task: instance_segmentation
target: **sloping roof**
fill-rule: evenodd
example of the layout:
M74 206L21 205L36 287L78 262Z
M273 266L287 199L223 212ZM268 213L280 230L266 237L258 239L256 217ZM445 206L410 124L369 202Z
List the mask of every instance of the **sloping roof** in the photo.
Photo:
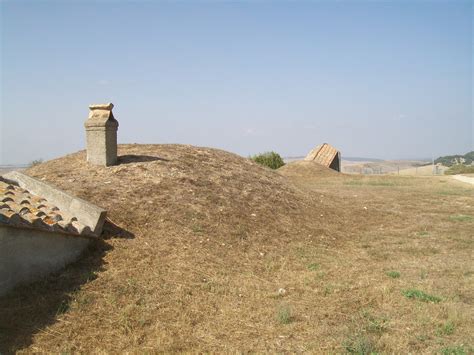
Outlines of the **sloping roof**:
M28 191L12 184L0 177L0 225L25 228L29 228L52 232L56 232L84 236L92 236L91 229L78 221L76 217L68 215L42 197L34 195Z
M327 143L319 145L315 148L306 156L304 160L309 161L313 161L327 167L329 167L334 159L338 155L338 150L332 146Z

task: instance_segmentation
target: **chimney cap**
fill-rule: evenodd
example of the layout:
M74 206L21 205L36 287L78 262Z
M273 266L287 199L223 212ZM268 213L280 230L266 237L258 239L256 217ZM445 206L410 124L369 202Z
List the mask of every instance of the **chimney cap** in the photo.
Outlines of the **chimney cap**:
M105 104L95 104L89 105L89 109L92 110L105 110L110 111L112 110L114 106L113 103L109 103Z
M89 106L90 111L88 119L85 121L84 125L87 130L107 129L112 128L117 129L118 125L118 121L114 117L112 110L114 106L111 102L107 104L94 104Z

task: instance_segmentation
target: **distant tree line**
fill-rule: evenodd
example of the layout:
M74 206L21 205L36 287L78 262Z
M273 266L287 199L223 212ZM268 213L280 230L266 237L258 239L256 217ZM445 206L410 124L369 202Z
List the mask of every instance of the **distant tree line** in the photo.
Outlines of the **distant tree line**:
M474 165L470 165L456 164L458 165L454 165L447 170L445 172L446 175L467 174L474 174Z
M439 163L445 166L452 167L450 166L461 164L465 165L469 165L473 164L474 160L474 151L470 151L472 152L469 152L464 155L457 155L443 156L436 159L435 162L437 164Z

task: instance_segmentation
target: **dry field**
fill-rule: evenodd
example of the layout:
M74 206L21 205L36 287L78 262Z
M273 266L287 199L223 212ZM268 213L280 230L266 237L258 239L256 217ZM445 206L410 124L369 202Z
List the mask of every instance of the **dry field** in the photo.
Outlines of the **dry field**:
M0 352L184 352L225 352L406 353L472 353L474 345L474 267L473 263L474 187L446 177L366 176L337 174L313 163L292 163L275 172L232 154L213 149L176 145L128 145L119 147L120 165L109 168L87 166L82 152L38 165L26 172L108 209L110 218L104 240L93 245L80 261L60 273L32 285L21 287L0 300Z
M444 166L440 166L433 168L432 164L427 166L417 167L400 170L399 172L393 172L392 174L406 175L417 176L424 176L439 175L443 175L445 171L449 169L449 168Z
M422 165L430 162L427 161L415 160L391 160L369 161L349 161L342 159L342 172L350 174L369 174L367 173L383 174L398 173L399 170L401 174L405 169L407 172L413 169L413 175L418 172L422 172L423 169L419 170L420 168L424 168L420 165Z

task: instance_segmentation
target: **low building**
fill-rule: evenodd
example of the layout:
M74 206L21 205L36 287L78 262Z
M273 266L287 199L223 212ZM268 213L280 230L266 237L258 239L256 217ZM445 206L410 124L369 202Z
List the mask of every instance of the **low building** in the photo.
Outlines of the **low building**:
M315 148L305 157L304 161L312 161L337 171L340 172L341 170L341 155L339 151L328 143L324 143L319 145Z
M83 200L79 199L40 181L18 172L12 172L0 177L0 296L17 285L33 281L48 274L59 270L69 263L77 259L92 240L100 236L106 215L106 211Z

